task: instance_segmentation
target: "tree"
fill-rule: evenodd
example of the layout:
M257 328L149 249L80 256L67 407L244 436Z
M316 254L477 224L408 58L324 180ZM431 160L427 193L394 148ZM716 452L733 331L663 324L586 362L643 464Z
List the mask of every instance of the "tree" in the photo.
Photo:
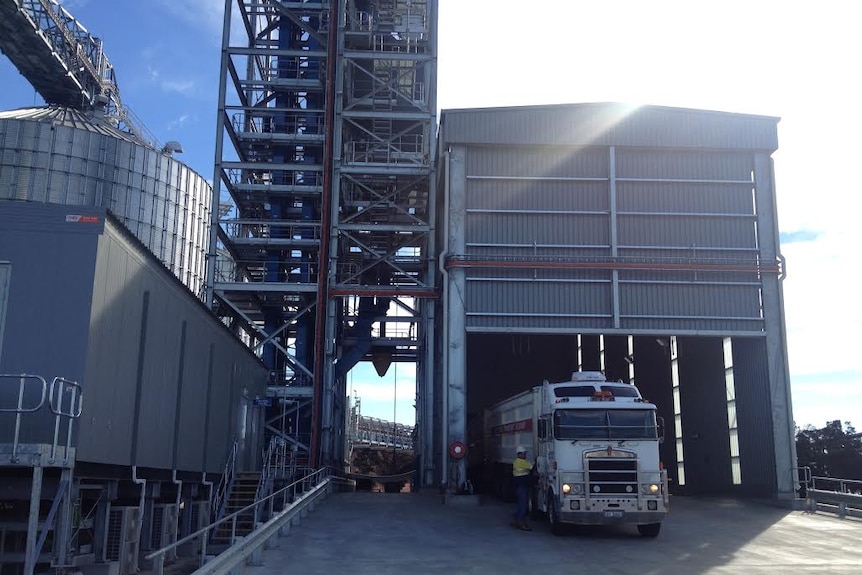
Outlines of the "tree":
M825 427L818 429L810 425L802 429L797 428L796 441L798 466L810 468L813 476L847 479L862 480L862 433L857 433L849 421L842 424L838 419L827 423Z

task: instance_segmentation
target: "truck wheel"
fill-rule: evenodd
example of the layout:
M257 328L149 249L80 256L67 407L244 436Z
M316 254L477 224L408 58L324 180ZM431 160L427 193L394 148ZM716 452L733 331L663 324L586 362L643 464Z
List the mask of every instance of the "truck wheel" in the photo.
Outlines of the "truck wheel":
M563 531L563 526L560 521L554 495L550 490L547 497L547 512L551 533L556 536L562 535Z
M647 537L653 538L659 535L661 527L661 523L654 523L650 524L641 524L637 525L638 531L642 536Z

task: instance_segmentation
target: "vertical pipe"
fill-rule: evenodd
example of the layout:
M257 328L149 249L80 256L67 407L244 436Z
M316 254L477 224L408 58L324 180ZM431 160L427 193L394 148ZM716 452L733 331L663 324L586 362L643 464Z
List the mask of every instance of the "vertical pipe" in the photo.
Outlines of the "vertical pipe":
M40 508L43 471L42 467L37 466L33 468L33 479L31 487L31 492L25 553L24 575L33 575L37 558L34 555L37 539Z
M137 485L141 485L138 508L139 510L139 517L136 523L136 540L140 549L141 538L144 516L147 480L137 477L137 465L132 465L132 482ZM137 558L135 558L136 564L137 568Z
M441 287L442 291L442 312L441 327L442 331L441 370L442 375L441 388L441 412L440 416L441 424L441 484L445 487L448 481L448 378L449 336L449 307L448 296L449 288L448 273L445 262L448 255L449 221L448 207L450 184L450 151L446 150L444 154L444 192L442 217L443 215L443 249L439 255L439 268L442 275Z
M177 469L172 469L172 483L177 485L177 493L175 501L176 507L176 523L175 527L177 531L177 535L179 538L179 521L180 507L182 499L182 491L183 481L177 478ZM172 551L174 557L177 550Z
M220 228L219 217L220 192L221 188L221 164L223 152L223 141L226 91L228 60L228 47L230 43L230 26L233 0L225 0L222 39L216 130L214 165L214 173L212 183L212 195L211 202L209 247L207 255L206 280L206 297L205 302L208 308L212 309L214 298L215 270L217 258L218 234Z
M206 480L207 474L204 470L202 474L201 484L207 487L208 499L211 515L207 519L207 523L212 523L214 518L212 511L213 483L214 482ZM207 543L209 535L209 530L208 532L203 533L201 546L200 561L199 566L203 566L206 560Z
M335 371L325 368L326 340L335 335L326 333L327 324L326 319L329 312L328 291L327 287L330 270L329 246L331 239L331 219L333 179L333 163L334 111L336 91L335 76L339 21L338 16L343 0L331 5L330 24L327 40L326 82L324 132L323 185L320 212L321 221L320 230L320 243L318 255L318 278L315 335L314 401L312 420L311 463L314 468L320 463L330 464L330 461L320 462L320 436L322 432L321 410L324 393L328 392L334 383L329 381L335 377ZM325 453L329 456L329 448L327 444ZM327 433L327 443L331 439Z
M68 463L70 459L71 441L71 437L73 429L73 423L80 415L80 408L82 400L82 395L77 386L73 386L71 389L70 408L70 416L68 417L67 428L67 434L64 457L64 463Z
M54 550L58 565L67 565L67 557L72 518L71 509L72 500L77 498L78 492L73 481L72 472L72 468L64 468L61 473L61 484L67 486L60 505L59 514L54 526L55 539L54 542Z
M15 426L11 459L12 464L18 462L17 453L17 448L19 441L21 420L23 404L24 388L26 379L24 375L22 375L19 384L19 393L16 414Z
M609 205L611 256L615 259L618 255L618 215L616 187L616 169L615 146L609 146ZM612 271L612 295L611 299L613 328L620 328L620 304L619 281L619 270L615 268Z

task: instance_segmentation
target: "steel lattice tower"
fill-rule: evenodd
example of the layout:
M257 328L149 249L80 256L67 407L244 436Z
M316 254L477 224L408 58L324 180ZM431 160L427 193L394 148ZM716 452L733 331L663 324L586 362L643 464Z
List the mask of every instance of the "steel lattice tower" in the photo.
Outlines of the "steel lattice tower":
M433 317L437 289L435 277L433 156L436 119L436 0L325 0L313 3L269 0L226 0L213 195L223 209L214 211L206 300L260 357L270 370L273 405L267 412L267 433L287 439L307 465L342 463L348 412L345 376L359 361L374 359L377 366L397 361L416 364L418 446L425 484L431 481Z

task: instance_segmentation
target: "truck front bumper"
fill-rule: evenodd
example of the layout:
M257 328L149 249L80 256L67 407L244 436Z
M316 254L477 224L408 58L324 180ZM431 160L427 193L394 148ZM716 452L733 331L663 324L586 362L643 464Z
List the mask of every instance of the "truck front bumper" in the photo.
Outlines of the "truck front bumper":
M619 513L609 513L605 511L573 511L561 510L559 516L562 523L578 525L632 524L645 524L660 523L667 516L667 511L627 511Z

